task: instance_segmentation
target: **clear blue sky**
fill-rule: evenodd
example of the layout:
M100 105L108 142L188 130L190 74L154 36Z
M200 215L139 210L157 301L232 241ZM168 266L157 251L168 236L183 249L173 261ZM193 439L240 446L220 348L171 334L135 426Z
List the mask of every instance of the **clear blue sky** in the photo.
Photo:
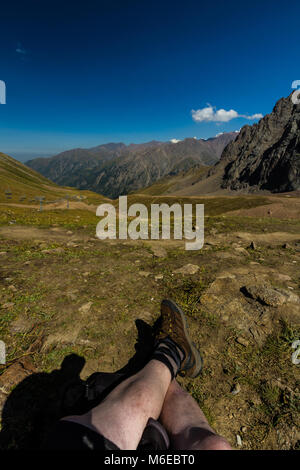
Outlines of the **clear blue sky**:
M91 1L12 1L1 4L0 79L7 83L7 103L0 106L0 150L23 159L33 156L51 154L70 148L92 146L107 142L140 142L152 140L181 139L188 136L207 138L220 132L238 129L245 124L258 121L239 117L218 122L214 117L220 109L233 110L239 115L267 114L278 99L291 93L291 81L300 79L299 60L300 30L299 26L300 3L277 0L228 1L171 0ZM202 108L209 108L210 120L204 120Z

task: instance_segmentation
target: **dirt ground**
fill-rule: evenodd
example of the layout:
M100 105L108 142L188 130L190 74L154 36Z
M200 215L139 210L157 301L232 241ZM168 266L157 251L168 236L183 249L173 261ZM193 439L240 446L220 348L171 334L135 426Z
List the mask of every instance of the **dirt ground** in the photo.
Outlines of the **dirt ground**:
M300 338L300 239L299 226L291 214L299 214L299 201L290 204L290 199L280 198L275 203L267 208L280 215L289 208L290 223L275 221L257 220L264 215L264 206L238 213L250 216L247 228L242 216L219 217L207 222L204 248L196 252L185 250L182 241L100 241L86 229L71 230L55 224L47 228L15 224L0 226L0 337L7 345L7 364L0 369L0 404L3 408L0 448L26 448L27 442L39 443L35 431L36 415L27 417L21 431L18 424L25 421L24 408L29 409L35 395L47 397L47 402L54 403L54 395L49 396L49 381L55 384L57 394L62 381L63 361L72 354L82 359L80 376L83 380L95 371L110 372L122 369L135 354L142 330L149 332L159 316L160 301L170 296L186 310L193 339L203 355L205 367L197 379L178 379L198 402L216 431L225 436L234 448L251 449L299 449L299 402L300 382L299 365L292 363L293 343ZM19 392L27 382L32 389L26 403ZM51 408L52 418L43 416L43 424L57 416ZM145 351L152 334L142 343ZM40 420L40 409L34 409Z
M242 209L234 211L227 213L227 215L241 216L262 217L269 217L283 219L300 219L300 199L298 198L287 195L287 196L278 197L274 196L270 197L271 204L266 205L249 209Z

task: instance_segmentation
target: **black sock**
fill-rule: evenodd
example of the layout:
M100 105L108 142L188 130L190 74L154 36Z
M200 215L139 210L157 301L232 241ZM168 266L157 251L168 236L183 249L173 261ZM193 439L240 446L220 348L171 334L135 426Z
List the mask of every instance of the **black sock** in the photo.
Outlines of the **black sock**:
M176 376L183 360L185 358L185 354L181 347L174 342L170 337L167 337L158 341L153 354L151 358L159 361L166 365L170 371L172 379L173 380Z

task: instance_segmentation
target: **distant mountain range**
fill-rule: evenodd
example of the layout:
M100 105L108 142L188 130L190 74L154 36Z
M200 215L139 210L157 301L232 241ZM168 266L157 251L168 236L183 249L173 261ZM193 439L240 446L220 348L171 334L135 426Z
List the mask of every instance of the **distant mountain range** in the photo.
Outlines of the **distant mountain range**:
M279 192L300 190L300 106L293 104L291 97L279 99L271 113L252 126L246 125L238 133L225 133L207 140L188 138L175 143L154 141L143 144L132 144L127 146L122 143L112 143L88 149L73 149L50 158L41 158L28 161L27 165L58 184L83 189L88 189L112 198L132 192L142 192L148 194L174 194L190 196L228 191L253 192L262 191Z
M284 192L300 190L300 106L292 103L291 97L279 99L271 113L262 118L258 123L251 126L247 125L243 127L235 139L226 146L219 161L211 168L198 171L193 169L188 172L166 180L159 181L154 185L146 189L148 194L154 193L193 196L210 193L216 193L232 191L247 192L269 191L274 192Z
M195 167L214 165L219 159L223 150L229 142L235 139L238 133L225 133L207 140L191 138L185 139L176 143L152 141L147 143L126 145L122 143L110 143L87 149L75 149L66 151L50 158L39 158L28 161L26 165L35 170L59 185L75 187L79 189L88 189L112 198L144 188L164 177L177 174Z

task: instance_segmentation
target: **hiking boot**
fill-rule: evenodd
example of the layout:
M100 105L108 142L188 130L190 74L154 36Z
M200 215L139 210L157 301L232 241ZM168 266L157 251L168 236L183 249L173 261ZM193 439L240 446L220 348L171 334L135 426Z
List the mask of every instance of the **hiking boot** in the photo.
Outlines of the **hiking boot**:
M186 376L194 378L198 376L203 366L203 361L194 343L192 342L188 332L188 327L186 317L184 313L176 303L168 299L164 299L161 304L161 326L156 336L157 353L156 355L164 353L170 356L178 367L177 373L182 376ZM179 349L182 353L180 356ZM174 376L176 376L176 372L174 372Z

